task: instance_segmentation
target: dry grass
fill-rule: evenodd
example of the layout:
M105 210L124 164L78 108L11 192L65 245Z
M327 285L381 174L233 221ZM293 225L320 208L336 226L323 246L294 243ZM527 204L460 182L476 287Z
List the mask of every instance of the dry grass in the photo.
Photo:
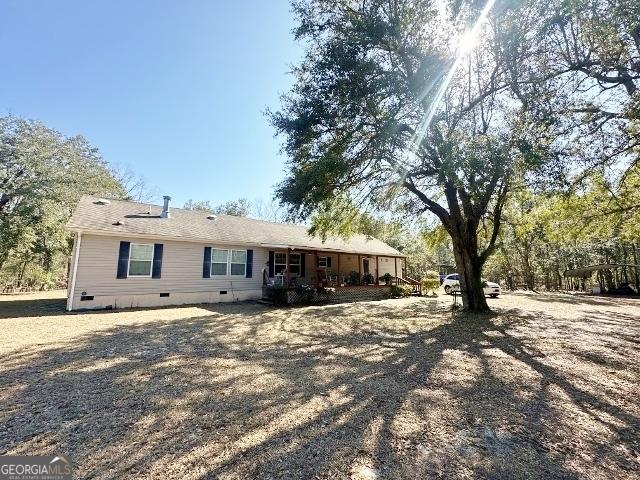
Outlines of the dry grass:
M491 302L499 313L491 317L470 318L448 312L449 299L413 299L294 309L273 309L251 304L204 306L69 315L61 312L63 302L54 298L0 297L0 454L68 454L74 461L78 478L355 478L637 478L640 474L640 301L557 295L511 295Z

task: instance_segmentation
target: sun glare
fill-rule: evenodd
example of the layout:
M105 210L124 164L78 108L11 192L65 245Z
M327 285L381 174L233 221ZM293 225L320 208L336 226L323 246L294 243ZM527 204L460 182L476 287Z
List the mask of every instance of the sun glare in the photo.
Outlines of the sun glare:
M458 68L466 56L477 46L479 35L490 12L496 1L497 0L487 0L487 1L472 28L462 35L456 53L456 57L451 66L444 76L434 96L427 114L415 132L412 142L413 146L411 151L415 152L423 139L440 105L442 99Z
M473 30L469 30L462 35L459 42L458 47L459 54L466 55L469 53L475 48L478 43L478 32Z

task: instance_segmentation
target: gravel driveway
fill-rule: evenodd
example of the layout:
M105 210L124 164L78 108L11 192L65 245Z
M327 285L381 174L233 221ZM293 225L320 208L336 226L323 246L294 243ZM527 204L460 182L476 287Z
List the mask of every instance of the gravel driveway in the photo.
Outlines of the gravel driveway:
M76 478L227 478L423 479L428 478L551 478L628 479L640 477L640 301L561 295L513 294L490 301L497 315L471 318L447 310L451 298L395 300L304 308L277 309L246 303L65 315L63 301L53 296L0 296L0 454L67 454L75 465Z

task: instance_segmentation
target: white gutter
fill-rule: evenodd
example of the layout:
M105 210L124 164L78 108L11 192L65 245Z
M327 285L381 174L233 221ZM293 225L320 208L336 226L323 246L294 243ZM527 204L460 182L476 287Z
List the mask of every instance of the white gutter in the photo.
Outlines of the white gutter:
M185 237L178 236L158 235L100 230L80 229L75 227L68 230L77 233L83 232L86 235L91 235L124 238L135 238L153 240L161 240L204 244L211 245L237 246L258 247L280 249L307 250L331 253L338 253L346 255L377 255L383 257L394 258L406 258L407 256L399 252L396 254L388 253L363 252L342 250L323 247L313 247L301 245L274 244L258 242L235 241L221 240L213 240L209 238Z
M406 258L407 256L400 253L396 254L384 253L366 252L352 251L339 249L326 247L317 247L294 245L290 245L270 244L260 243L259 246L264 248L285 249L289 249L293 251L299 250L304 251L316 251L319 253L330 253L344 255L376 256L386 258ZM256 245L255 243L250 245Z
M75 287L77 274L77 270L80 252L81 238L82 233L78 230L75 244L74 255L74 260L72 273L71 286L69 294L67 301L67 311L71 311L73 306L73 301L75 293Z

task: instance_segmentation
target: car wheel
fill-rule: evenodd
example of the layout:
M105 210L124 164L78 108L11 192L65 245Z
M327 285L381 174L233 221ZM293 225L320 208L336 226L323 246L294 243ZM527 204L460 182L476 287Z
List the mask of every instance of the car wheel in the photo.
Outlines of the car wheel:
M451 292L451 288L448 284L446 287L445 285L445 292L446 294L450 294Z

